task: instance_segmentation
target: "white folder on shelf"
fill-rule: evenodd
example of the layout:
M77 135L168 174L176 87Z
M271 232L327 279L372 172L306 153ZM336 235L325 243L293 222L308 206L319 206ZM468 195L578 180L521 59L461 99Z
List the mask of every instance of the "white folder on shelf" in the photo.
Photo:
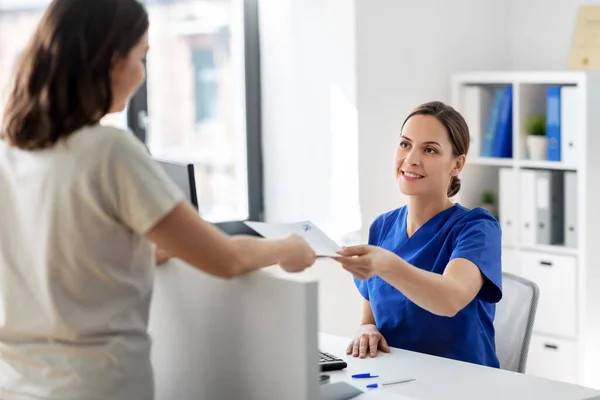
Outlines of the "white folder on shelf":
M581 113L581 89L576 86L562 86L561 91L561 159L564 164L571 166L577 166L577 153L583 150L579 149L577 143L583 129Z
M561 171L540 170L536 172L536 215L537 219L536 236L536 243L541 244L549 245L564 244L564 218L563 214L564 206L564 181Z
M517 243L518 229L517 223L518 219L518 200L517 196L518 190L518 183L516 170L512 168L499 168L499 217L502 231L503 243L513 245Z
M484 138L494 99L492 92L480 86L470 85L463 87L463 100L461 106L461 111L469 127L469 131L471 138L471 143L469 146L469 157L476 158L480 156Z
M577 238L578 234L577 211L577 173L573 171L566 171L564 175L564 214L565 218L564 225L565 247L576 248L578 244Z
M520 184L518 203L520 211L519 240L520 244L527 245L532 245L536 243L536 216L537 212L535 190L536 192L536 171L532 170L520 170L519 182Z
M470 85L463 87L462 98L461 111L468 125L470 133L470 140L469 157L476 158L480 156L483 142L484 134L486 132L488 120L491 111L493 100L493 96L491 92L480 86Z

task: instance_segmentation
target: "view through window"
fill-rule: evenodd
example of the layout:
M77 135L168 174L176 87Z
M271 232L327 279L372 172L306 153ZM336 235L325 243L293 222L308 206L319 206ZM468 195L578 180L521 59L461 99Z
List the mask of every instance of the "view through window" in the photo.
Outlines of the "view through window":
M143 139L154 157L194 164L200 214L207 220L215 223L251 219L260 219L262 214L262 197L259 135L258 68L247 63L246 52L258 58L258 43L254 49L247 49L248 16L246 10L251 1L235 0L145 0L151 23L149 34L150 50L147 61L147 80L136 96L141 97L142 101L133 101L135 108L123 113L108 115L101 123L134 129L143 125L144 132ZM15 65L49 2L48 0L1 0L0 5L0 113L5 105ZM252 127L248 125L247 94L255 100L250 103ZM249 89L245 78L249 74L257 78L250 82L253 86Z

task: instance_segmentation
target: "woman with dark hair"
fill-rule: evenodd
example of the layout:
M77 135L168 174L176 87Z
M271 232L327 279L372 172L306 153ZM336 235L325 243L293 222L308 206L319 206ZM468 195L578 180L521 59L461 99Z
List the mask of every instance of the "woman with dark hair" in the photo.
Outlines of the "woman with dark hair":
M469 131L465 120L455 109L440 102L430 102L417 107L406 119L402 127L396 154L395 172L401 192L407 197L407 205L381 215L370 226L369 245L352 247L342 250L337 260L355 276L355 283L364 298L362 324L346 352L357 357L376 356L378 349L389 353L389 346L495 367L500 366L495 351L495 335L493 323L496 303L501 299L501 232L498 221L483 208L468 209L451 201L461 188L459 174L464 166L469 147Z
M313 264L317 256L298 235L279 240L227 236L201 219L177 188L149 156L144 146L129 132L98 125L105 114L123 110L132 94L144 79L143 61L148 49L148 15L137 0L53 0L22 57L4 115L0 139L0 399L94 399L129 400L154 398L147 323L153 278L154 245L209 274L227 278L278 263L289 272L300 271Z

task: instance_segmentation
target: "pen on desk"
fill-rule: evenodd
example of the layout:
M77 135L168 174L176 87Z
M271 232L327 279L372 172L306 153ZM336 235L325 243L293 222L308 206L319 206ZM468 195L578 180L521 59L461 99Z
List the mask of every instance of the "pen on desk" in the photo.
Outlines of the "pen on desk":
M355 374L351 376L353 379L370 378L375 378L379 376L377 375L372 375L369 373L362 373L358 374Z
M410 379L406 379L397 381L391 381L379 383L375 383L367 385L366 387L369 389L376 388L382 386L396 384L404 383L409 382L416 380L415 378L408 378Z

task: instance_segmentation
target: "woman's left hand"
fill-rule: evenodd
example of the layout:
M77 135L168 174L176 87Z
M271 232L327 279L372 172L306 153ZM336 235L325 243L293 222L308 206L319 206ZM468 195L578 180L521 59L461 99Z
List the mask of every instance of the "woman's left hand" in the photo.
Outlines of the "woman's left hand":
M379 275L381 272L389 270L394 263L399 258L396 254L380 247L367 245L356 246L348 247L338 251L339 257L333 257L333 259L341 263L343 267L357 278L361 280L367 279L375 275Z

